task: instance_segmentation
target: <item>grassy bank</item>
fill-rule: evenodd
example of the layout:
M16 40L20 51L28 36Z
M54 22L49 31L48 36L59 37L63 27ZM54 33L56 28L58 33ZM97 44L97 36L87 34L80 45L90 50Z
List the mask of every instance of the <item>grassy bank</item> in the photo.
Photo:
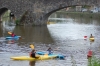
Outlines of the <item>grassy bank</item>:
M69 12L65 11L61 12L62 11L59 12L58 10L58 13L65 13L69 16L78 17L86 18L99 19L100 21L100 13L95 13L83 12Z
M88 61L88 66L100 66L100 59L99 59L95 57L91 57L93 58L89 58Z

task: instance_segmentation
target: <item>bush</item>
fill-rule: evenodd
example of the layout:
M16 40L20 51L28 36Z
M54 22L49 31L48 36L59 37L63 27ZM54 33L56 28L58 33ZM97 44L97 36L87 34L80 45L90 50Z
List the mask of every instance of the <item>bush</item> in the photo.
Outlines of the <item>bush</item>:
M88 66L100 66L100 59L99 59L95 57L91 57L93 58L89 58L88 61Z

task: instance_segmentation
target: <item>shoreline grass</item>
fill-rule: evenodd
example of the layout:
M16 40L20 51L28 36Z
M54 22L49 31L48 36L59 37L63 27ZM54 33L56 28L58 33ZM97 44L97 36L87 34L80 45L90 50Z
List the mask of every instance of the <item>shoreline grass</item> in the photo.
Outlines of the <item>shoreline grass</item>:
M100 59L95 57L92 57L88 59L88 66L100 66Z
M68 16L72 16L84 18L89 18L93 19L100 20L100 13L99 12L97 13L83 12L73 12L63 11L59 11L56 13L64 13L68 15Z

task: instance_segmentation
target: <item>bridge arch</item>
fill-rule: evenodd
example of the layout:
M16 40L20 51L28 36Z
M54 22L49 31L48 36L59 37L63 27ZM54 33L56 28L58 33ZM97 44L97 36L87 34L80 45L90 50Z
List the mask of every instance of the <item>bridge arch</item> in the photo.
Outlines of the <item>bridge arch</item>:
M5 17L9 17L10 19L15 18L15 17L14 13L10 12L12 11L8 9L9 8L4 7L0 9L0 21L2 21L2 17L3 19L2 15L6 14L4 13L8 11L9 12L8 15L4 16Z
M11 1L7 0L0 0L0 6L1 4L0 8L6 7L7 8L12 11L15 15L16 19L22 19L19 21L22 21L18 24L22 24L25 25L23 24L30 25L47 25L46 21L47 22L48 21L48 17L54 12L61 9L69 6L80 5L93 5L100 6L99 4L100 2L99 0L9 0Z
M0 11L0 15L4 14L8 9L4 7L5 8L1 8Z
M8 9L4 7L5 8L1 8L0 11L0 23L2 20L2 16Z

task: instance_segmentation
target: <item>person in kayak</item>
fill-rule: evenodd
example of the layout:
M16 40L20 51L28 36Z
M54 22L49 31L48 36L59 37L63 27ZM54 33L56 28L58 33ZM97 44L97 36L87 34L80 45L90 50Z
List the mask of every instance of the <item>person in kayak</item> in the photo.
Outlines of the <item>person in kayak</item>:
M53 51L50 46L47 50L48 52L48 54L52 54L53 52Z
M90 38L94 38L94 37L91 33Z
M16 35L15 36L14 32L12 32L11 37L15 37Z
M30 57L37 58L39 58L39 56L36 56L36 52L35 49L33 49L30 54Z

